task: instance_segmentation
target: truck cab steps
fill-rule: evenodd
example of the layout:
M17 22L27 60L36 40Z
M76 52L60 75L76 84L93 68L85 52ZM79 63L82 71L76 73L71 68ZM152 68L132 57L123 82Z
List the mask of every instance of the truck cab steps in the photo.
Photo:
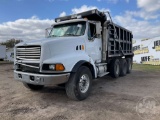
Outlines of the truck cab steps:
M107 63L97 63L96 65L95 63L97 70L98 75L97 73L98 78L99 77L102 77L108 74L110 72L107 72Z
M110 73L108 72L104 72L106 73L98 74L98 77L102 77Z

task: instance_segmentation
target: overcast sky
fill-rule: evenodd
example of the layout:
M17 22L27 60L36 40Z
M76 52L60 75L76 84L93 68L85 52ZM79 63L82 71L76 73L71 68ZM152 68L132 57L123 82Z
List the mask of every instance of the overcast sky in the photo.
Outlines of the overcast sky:
M44 29L48 27L54 23L54 18L67 15L74 14L88 10L97 8L102 11L110 11L113 21L118 24L132 31L135 39L139 39L150 38L160 36L160 0L0 0L0 42L13 38L18 39L27 40L31 40L43 38L45 34Z

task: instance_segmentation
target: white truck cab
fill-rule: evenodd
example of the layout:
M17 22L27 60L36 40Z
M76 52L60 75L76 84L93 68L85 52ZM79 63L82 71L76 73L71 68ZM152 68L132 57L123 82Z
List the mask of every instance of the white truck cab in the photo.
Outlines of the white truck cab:
M82 100L88 97L91 89L92 84L92 80L98 77L101 77L111 72L113 77L118 77L120 74L125 75L126 73L131 71L131 62L133 55L132 50L124 46L124 48L129 49L125 51L129 52L126 55L122 52L116 52L120 54L109 57L108 51L109 52L111 48L109 46L109 42L106 41L109 39L108 28L104 24L101 19L86 19L86 17L89 17L94 14L96 18L101 16L103 20L105 15L97 10L94 11L96 12L90 11L79 14L83 17L79 18L74 15L75 19L73 16L58 18L56 19L56 23L51 26L50 31L46 28L46 38L39 40L20 43L15 46L15 57L14 63L15 67L14 74L15 79L20 81L24 83L24 85L32 90L38 90L48 85L54 85L65 84L66 92L69 97L76 100ZM126 69L122 71L120 64L126 65ZM132 45L132 43L128 44L131 40L131 36L128 41L127 45ZM107 69L107 68L112 66L112 69ZM125 58L127 59L122 59L122 57Z

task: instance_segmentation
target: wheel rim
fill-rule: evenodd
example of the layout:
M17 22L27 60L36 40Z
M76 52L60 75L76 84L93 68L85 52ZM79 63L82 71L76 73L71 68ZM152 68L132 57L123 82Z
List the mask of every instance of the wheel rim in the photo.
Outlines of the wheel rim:
M119 74L119 65L117 63L115 66L116 72L116 74Z
M79 88L82 93L88 92L87 91L89 88L89 76L86 74L85 74L81 76L79 83Z

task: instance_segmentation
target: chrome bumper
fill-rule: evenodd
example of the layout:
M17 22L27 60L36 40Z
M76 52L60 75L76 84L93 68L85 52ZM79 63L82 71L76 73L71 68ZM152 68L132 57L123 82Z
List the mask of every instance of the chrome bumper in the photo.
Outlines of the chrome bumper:
M55 85L67 82L69 78L70 74L70 73L52 75L40 74L26 73L27 72L14 71L14 79L19 81L32 84L37 85Z

